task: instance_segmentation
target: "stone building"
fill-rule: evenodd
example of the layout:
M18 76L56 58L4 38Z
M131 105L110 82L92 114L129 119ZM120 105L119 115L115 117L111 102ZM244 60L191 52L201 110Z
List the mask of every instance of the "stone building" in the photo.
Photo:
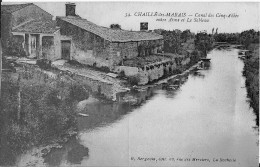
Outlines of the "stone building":
M52 16L46 12L46 17L44 11L38 7L32 4L24 4L19 11L25 10L27 11L26 15L32 15L39 12L42 17L28 17L24 23L12 25L12 33L16 40L20 42L29 58L45 58L51 60L63 59L68 60L75 60L83 64L99 67L108 67L111 71L116 66L123 65L124 61L139 56L147 56L162 52L163 46L163 36L153 32L141 31L130 31L119 29L113 29L97 25L87 20L82 18L75 13L76 9L76 5L72 3L66 3L66 16L62 17L56 17L56 21L51 20ZM30 9L28 9L29 5L36 9ZM35 12L30 12L32 10Z
M39 7L32 3L27 3L25 4L5 5L1 5L1 33L2 41L1 41L4 48L8 47L7 46L8 41L11 36L12 29L17 27L29 21L34 20L52 20L53 16Z
M26 53L27 57L31 58L44 59L55 60L60 58L60 51L61 53L60 44L60 34L59 29L56 25L56 21L52 20L31 20L21 25L14 28L13 28L12 32L15 40L22 44L23 47Z
M75 10L75 4L66 4L66 17L57 17L56 19L58 28L60 26L61 44L61 58L66 59L70 59L78 61L81 63L95 66L100 67L107 67L111 68L120 64L123 64L124 60L130 59L139 56L148 56L151 54L157 53L162 51L163 43L163 36L157 34L153 32L137 31L130 31L119 29L113 29L99 26L91 22L76 15Z

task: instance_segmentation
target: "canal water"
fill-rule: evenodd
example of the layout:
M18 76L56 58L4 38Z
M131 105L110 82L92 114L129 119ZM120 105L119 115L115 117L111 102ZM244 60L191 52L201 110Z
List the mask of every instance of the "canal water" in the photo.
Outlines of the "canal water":
M242 70L244 65L242 60L238 59L238 50L234 49L230 50L214 50L207 55L211 60L210 68L206 70L200 70L194 73L190 73L187 80L176 90L156 90L152 96L140 106L134 108L128 105L91 103L85 107L82 112L89 114L89 117L82 117L78 118L79 134L69 142L62 148L52 150L49 154L42 159L43 163L47 166L149 166L229 166L253 167L258 166L258 130L253 127L257 126L255 121L256 117L249 105L245 85L245 79L242 75ZM21 156L18 164L30 157L25 154Z

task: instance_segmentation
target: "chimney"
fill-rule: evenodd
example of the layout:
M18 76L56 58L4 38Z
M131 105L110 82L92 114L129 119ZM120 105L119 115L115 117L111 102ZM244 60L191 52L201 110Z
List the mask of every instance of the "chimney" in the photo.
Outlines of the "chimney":
M140 31L147 31L148 29L148 22L141 22L140 25Z
M66 16L76 16L75 11L76 6L75 3L67 3L65 4L66 6Z

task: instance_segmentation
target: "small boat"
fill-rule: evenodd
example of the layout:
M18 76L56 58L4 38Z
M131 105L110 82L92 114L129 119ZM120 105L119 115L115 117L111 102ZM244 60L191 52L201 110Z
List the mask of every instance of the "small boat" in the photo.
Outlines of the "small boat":
M88 117L90 115L82 113L78 113L79 117L80 116Z
M239 56L238 58L242 59L240 60L245 60L245 56Z
M239 55L243 55L246 54L242 51L239 51L238 54Z
M210 61L212 59L208 58L201 58L201 61Z
M179 85L170 85L169 84L168 89L175 90L179 88Z

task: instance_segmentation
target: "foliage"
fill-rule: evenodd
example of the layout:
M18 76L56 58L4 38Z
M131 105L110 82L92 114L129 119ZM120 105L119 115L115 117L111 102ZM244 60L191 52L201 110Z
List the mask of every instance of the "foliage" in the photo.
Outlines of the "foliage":
M111 24L110 27L112 29L121 29L121 25L117 24Z
M214 37L215 41L218 42L224 42L241 44L247 47L252 43L259 43L259 30L257 33L255 30L251 29L252 30L248 30L241 32L243 33L225 33L215 34Z
M22 43L23 43L23 39L16 37L16 38L12 36L13 37L10 37L8 41L7 48L5 51L6 53L4 54L15 56L21 57L25 57L26 56L26 52L24 50Z
M69 131L76 131L76 102L88 98L89 94L82 85L75 83L68 83L61 81L56 88L49 84L43 83L36 83L32 85L27 84L18 86L17 84L10 81L2 82L2 88L0 106L0 147L5 149L0 149L0 165L14 165L11 159L5 157L5 152L10 152L9 157L14 157L25 151L33 146L37 146L50 143L54 140L64 139L65 136L69 134ZM21 98L20 119L18 119L18 92Z
M123 70L119 72L118 77L122 78L125 77L125 72Z
M220 34L215 34L214 37L215 41L218 42L223 42L234 43L238 43L239 39L239 34L237 33L218 33Z
M251 30L243 31L239 36L239 40L241 44L243 44L246 48L252 43L259 43L259 31L257 32L252 29Z
M200 60L200 56L198 51L196 50L195 50L191 53L190 58L190 64L192 65L196 63Z
M36 63L40 68L45 69L51 69L51 61L46 59L38 59L36 62Z
M181 34L181 39L184 41L182 42L186 42L188 39L192 38L192 32L191 34L190 30L186 29L188 30L183 31Z
M128 80L131 85L138 85L139 81L140 83L140 78L137 76L130 76L129 75Z
M108 73L110 72L110 68L106 66L102 66L98 69L101 71Z
M208 53L206 52L212 49L214 40L212 36L207 34L206 32L199 32L201 33L197 33L195 36L195 47L205 55Z
M253 54L250 58L245 60L245 64L243 74L246 78L246 84L248 95L248 96L250 99L250 104L256 114L257 118L257 124L259 127L259 122L258 117L259 119L259 44L258 44L253 48L258 48L258 49L254 50L254 49L250 47L254 45L250 43L249 48L249 49L253 51Z
M160 34L164 36L164 50L165 52L174 53L179 53L179 52L181 48L181 32L180 30L176 30L170 31L163 30Z

